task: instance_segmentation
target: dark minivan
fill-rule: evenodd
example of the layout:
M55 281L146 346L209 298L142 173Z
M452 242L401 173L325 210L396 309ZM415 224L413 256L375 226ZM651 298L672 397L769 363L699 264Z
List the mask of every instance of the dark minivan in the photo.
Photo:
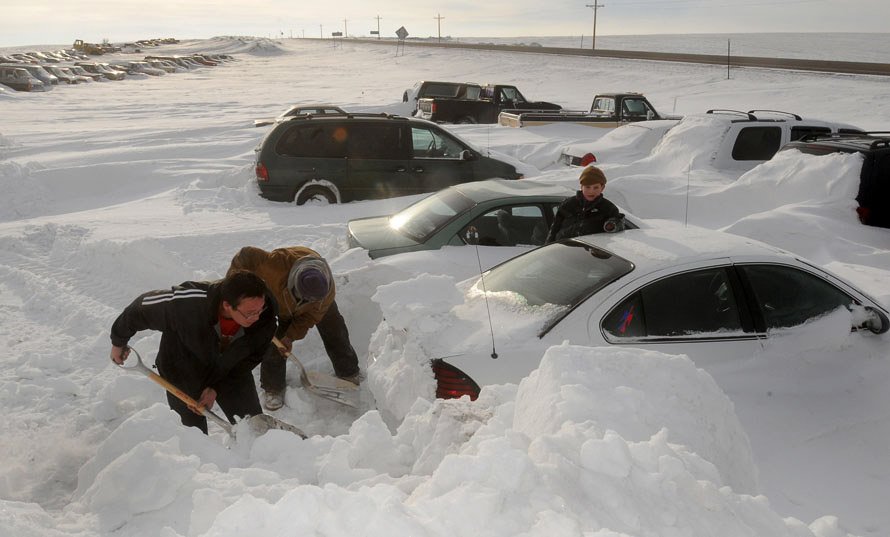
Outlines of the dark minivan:
M256 176L261 195L269 200L295 202L298 206L307 202L338 203L368 199L380 199L436 191L455 184L492 178L518 179L522 177L513 165L485 156L465 142L436 124L422 120L383 114L357 114L350 113L295 117L274 126L256 149Z

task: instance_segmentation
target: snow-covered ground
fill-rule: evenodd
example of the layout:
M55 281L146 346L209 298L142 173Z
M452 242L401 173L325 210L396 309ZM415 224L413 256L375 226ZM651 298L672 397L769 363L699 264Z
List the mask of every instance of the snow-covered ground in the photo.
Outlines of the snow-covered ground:
M890 120L890 96L885 78L735 69L727 80L725 67L429 49L309 42L217 37L164 48L172 54L192 51L233 53L239 61L185 73L60 88L37 94L0 92L0 347L3 463L0 467L0 535L63 536L393 535L796 536L886 535L890 529L885 500L890 494L890 359L886 335L863 344L828 324L787 345L781 376L766 377L761 363L738 364L739 385L764 385L762 394L734 394L737 385L704 372L683 356L565 346L548 349L539 370L520 384L487 387L477 402L432 400L432 373L418 365L427 352L418 335L455 333L446 305L458 302L457 282L479 270L475 250L457 248L372 261L361 251L346 249L345 222L354 217L390 213L418 197L301 208L260 199L253 181L253 151L266 129L253 127L253 119L273 117L293 103L332 103L350 110L405 113L401 92L423 78L516 83L527 97L585 109L596 91L640 90L663 112L685 114L712 108L785 110L880 131ZM119 311L139 293L190 279L221 278L233 254L245 244L268 248L296 244L313 247L330 260L338 281L338 300L368 376L354 411L308 395L290 370L286 407L274 414L312 435L306 441L278 430L256 438L240 428L237 443L212 426L210 438L179 425L156 384L110 364L108 330ZM857 224L849 199L856 157L785 155L738 178L707 183L712 174L676 179L690 156L661 154L632 172L666 200L688 190L691 223L761 239L807 257L852 281L885 304L890 303L890 231ZM520 129L475 125L452 128L473 143L540 169L543 180L575 184L578 171L555 165L562 145L598 138L598 130L570 125ZM331 370L315 332L295 349L312 369ZM153 358L160 335L143 332L131 343L148 359ZM481 265L488 267L506 253L481 247ZM804 180L814 174L827 178L818 188ZM509 313L494 322L510 326Z

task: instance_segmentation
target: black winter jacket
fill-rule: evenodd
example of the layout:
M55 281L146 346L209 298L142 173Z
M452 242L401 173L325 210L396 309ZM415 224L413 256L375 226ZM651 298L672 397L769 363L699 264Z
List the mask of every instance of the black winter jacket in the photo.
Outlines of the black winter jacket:
M623 223L624 216L616 206L601 195L589 202L583 197L581 191L577 191L575 196L566 198L559 206L545 243L546 244L562 239L603 232L606 221L610 219L616 219Z
M114 346L124 347L136 332L148 329L161 331L162 335L156 361L159 369L167 379L194 397L207 387L216 388L218 383L230 376L238 376L250 371L261 363L277 327L277 303L267 291L265 298L267 307L258 320L248 328L242 327L224 351L220 352L220 337L218 314L221 301L220 292L220 281L208 282L187 281L168 290L150 291L139 296L121 313L112 325L111 341Z

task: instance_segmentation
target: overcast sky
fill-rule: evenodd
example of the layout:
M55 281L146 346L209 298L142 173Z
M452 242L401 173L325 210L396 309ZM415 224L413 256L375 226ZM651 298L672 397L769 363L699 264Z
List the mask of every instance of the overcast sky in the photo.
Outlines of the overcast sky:
M39 0L31 1L13 0L3 7L0 19L0 46L48 44L71 44L74 40L123 42L152 37L203 38L224 35L247 35L273 37L329 37L333 31L347 31L350 36L363 37L379 27L381 36L392 36L401 25L414 37L438 36L440 22L442 37L591 35L593 24L593 0L506 0L434 2L430 0L331 0L319 3L272 0L253 2L194 0L155 0L147 3L124 0ZM671 33L827 32L886 32L890 13L890 4L885 0L599 0L596 31L598 36Z

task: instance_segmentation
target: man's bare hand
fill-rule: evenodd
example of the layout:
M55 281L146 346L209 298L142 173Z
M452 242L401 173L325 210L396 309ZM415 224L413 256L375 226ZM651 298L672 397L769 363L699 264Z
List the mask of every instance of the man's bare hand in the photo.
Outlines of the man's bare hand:
M203 390L201 395L196 402L198 406L193 406L189 405L190 410L199 415L203 415L205 408L212 408L215 403L215 400L217 396L217 392L212 388L208 387Z
M112 361L119 365L123 365L129 355L130 351L130 347L124 347L112 346L111 350L110 355Z
M282 337L284 338L274 340L276 347L283 357L287 357L292 351L293 344L293 340L287 337Z

